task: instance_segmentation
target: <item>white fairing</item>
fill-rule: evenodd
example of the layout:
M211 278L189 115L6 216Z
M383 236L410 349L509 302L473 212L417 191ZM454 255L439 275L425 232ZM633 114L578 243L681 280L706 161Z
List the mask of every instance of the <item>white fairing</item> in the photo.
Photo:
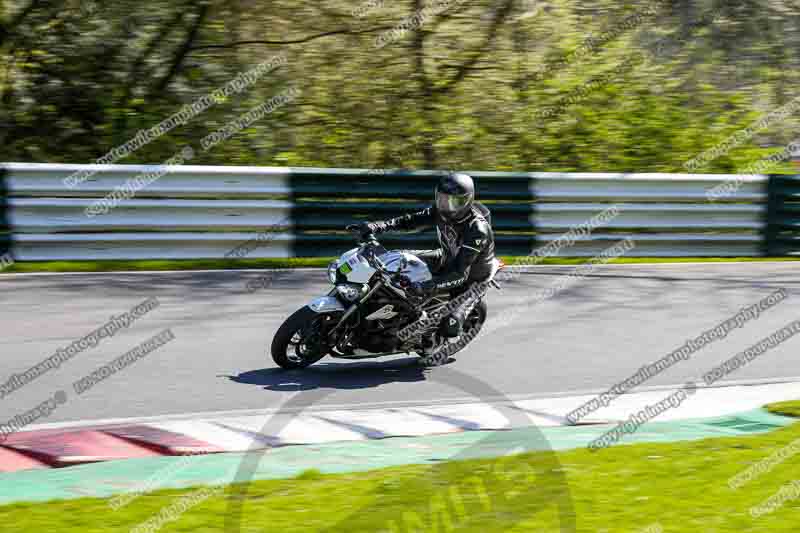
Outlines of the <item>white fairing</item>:
M348 282L353 283L368 283L375 271L363 257L358 254L358 248L354 248L341 256L337 264L341 265L347 263L352 270L346 276Z
M432 275L426 263L414 255L406 252L391 251L384 254L379 257L386 266L387 270L396 272L401 269L402 259L405 258L407 262L404 274L414 283L429 281L432 279Z
M414 255L406 252L391 251L378 256L387 270L394 272L401 270L404 257L407 262L403 273L413 282L422 282L432 280L432 275L425 262ZM346 264L350 270L345 276L348 282L361 284L368 283L376 271L359 252L357 247L343 254L337 262L337 268L343 273L342 266Z
M344 307L340 301L337 298L328 296L324 296L316 299L309 303L308 307L316 313L324 313L336 311L345 311Z

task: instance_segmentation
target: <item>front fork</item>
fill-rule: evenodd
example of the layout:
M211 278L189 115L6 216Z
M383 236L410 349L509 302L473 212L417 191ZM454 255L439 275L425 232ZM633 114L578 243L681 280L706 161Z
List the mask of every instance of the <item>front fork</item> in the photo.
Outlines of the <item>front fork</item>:
M334 336L347 322L351 316L363 306L375 292L384 286L382 282L378 281L360 300L353 304L349 308L345 308L341 301L335 295L335 289L331 291L328 296L317 298L308 305L309 308L318 313L342 312L343 314L334 326L323 333L324 336L323 341L329 346L337 346L339 339Z

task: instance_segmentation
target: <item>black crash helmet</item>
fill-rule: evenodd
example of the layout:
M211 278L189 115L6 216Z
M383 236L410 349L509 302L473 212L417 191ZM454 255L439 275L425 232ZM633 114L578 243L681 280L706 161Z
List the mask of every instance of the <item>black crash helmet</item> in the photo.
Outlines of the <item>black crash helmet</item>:
M442 177L437 185L435 195L436 207L439 214L446 220L455 221L462 219L469 211L474 200L475 192L473 180L469 175L460 173L454 173Z

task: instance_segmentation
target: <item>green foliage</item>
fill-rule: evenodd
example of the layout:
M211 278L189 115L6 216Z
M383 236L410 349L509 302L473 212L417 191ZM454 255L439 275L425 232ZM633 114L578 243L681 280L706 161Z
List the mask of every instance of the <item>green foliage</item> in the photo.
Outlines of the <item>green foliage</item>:
M269 57L285 52L288 62L238 94L225 98L188 122L123 158L118 163L161 163L187 143L198 149L196 164L355 167L450 168L498 170L685 172L684 163L792 99L800 60L800 10L793 3L774 0L706 0L611 2L488 0L455 3L452 9L430 16L378 50L374 40L413 16L415 2L374 2L355 17L353 2L208 2L204 0L87 0L58 3L7 0L0 16L0 160L85 163L98 158ZM739 146L699 168L697 172L735 172L792 141L799 124L795 115L772 124ZM291 86L299 87L301 95L209 151L199 151L199 140ZM652 5L657 11L628 27L620 23L646 11ZM596 48L582 54L588 36L606 36ZM654 53L655 40L673 39L665 54ZM691 26L716 8L718 12L709 26Z

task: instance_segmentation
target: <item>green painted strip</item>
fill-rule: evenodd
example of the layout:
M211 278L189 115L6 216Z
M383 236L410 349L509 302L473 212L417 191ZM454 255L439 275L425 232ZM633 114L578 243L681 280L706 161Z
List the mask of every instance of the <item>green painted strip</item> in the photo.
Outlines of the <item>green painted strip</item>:
M306 233L298 232L290 257L303 257L307 258L320 257L337 257L346 251L356 247L356 241L352 236L344 234L337 235ZM426 232L419 234L388 233L380 236L380 242L388 249L430 249L438 247L435 232ZM495 240L498 250L498 255L525 256L529 254L535 237L531 235L496 235Z
M252 479L280 479L293 477L312 468L327 473L357 472L410 464L437 463L453 459L490 458L514 449L520 453L541 450L542 433L553 450L581 448L610 429L608 425L591 426L538 428L493 432L471 432L415 438L395 438L369 441L286 447L255 453L261 459ZM23 501L40 501L86 497L107 497L135 490L154 478L160 479L158 486L149 486L150 490L212 484L222 480L234 481L234 476L246 453L230 453L201 456L135 459L85 465L63 469L37 470L0 474L0 505ZM797 419L773 415L763 410L756 410L730 416L672 422L657 422L646 424L636 433L625 438L620 445L633 443L686 441L714 437L735 436L763 433L792 424Z
M787 245L786 240L793 239L796 235L795 230L785 225L787 203L794 197L800 197L800 180L793 177L781 175L769 175L767 187L768 200L765 212L762 251L763 256L780 256L787 255L800 250L800 247Z
M323 230L340 231L348 224L364 220L382 220L425 209L431 203L421 202L376 202L330 201L301 201L293 209L294 228L304 230ZM487 207L492 211L494 230L525 232L533 230L530 222L533 205L529 203L486 203Z
M293 168L289 176L293 196L302 197L322 196L326 197L371 198L379 197L430 200L433 195L433 189L438 180L446 171L418 171L383 169L364 170L350 169L325 169L323 174L320 169L300 168ZM528 201L533 200L530 184L533 178L526 173L506 173L468 172L475 180L477 198L487 200L505 200Z
M784 203L781 207L781 211L787 216L789 220L794 220L797 218L793 215L800 212L800 204L788 204Z
M347 225L363 221L383 220L423 209L433 201L435 186L443 172L425 171L344 171L322 175L310 169L292 169L289 179L292 205L291 218L293 227L299 230L289 257L318 257L337 256L354 245L351 236L329 233L333 231L343 231ZM528 256L536 247L535 228L533 224L535 207L531 177L524 174L494 175L483 173L474 173L477 201L488 200L487 206L492 212L495 231L515 231L518 235L498 235L496 241L498 254ZM380 241L389 249L405 248L422 249L437 247L434 231L416 235L386 235ZM416 202L358 202L346 201L355 198L381 198L399 200L416 200ZM335 239L343 237L346 241L338 244ZM514 203L491 203L500 200Z

